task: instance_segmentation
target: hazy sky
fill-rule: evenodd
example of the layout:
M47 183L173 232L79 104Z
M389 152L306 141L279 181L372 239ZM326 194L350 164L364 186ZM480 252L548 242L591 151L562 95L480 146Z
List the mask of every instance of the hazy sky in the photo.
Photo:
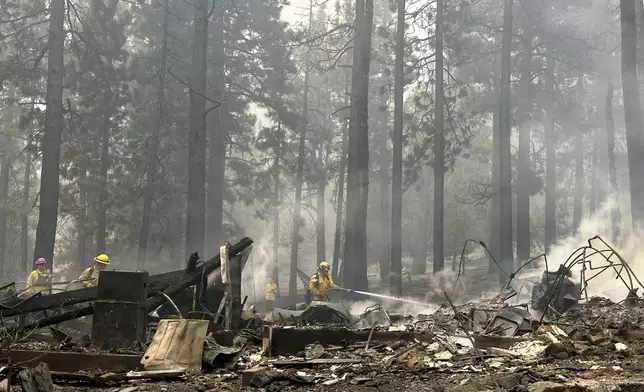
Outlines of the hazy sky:
M291 5L285 8L282 14L282 19L292 24L298 21L306 12L305 7L307 7L310 1L306 0L290 0Z

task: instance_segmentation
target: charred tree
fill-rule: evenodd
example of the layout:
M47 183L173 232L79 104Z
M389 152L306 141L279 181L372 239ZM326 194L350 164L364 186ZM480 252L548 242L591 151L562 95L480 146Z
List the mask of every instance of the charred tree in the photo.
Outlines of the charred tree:
M303 181L303 174L306 149L306 133L308 126L308 106L309 84L309 67L308 62L305 65L303 107L303 113L298 145L298 154L295 185L295 201L293 216L291 240L290 265L289 284L289 296L295 296L297 293L297 281L298 255L300 238L301 212L301 205Z
M344 201L346 168L346 163L348 151L348 134L347 136L348 121L344 121L342 129L342 154L340 158L338 178L337 187L338 185L336 200L336 215L334 239L334 244L332 270L332 276L334 280L339 282L339 264L342 241L342 225L343 215L342 213L345 205ZM350 102L346 98L344 106L347 107Z
M31 188L32 153L32 146L31 142L32 134L29 130L27 146L26 145L24 152L24 169L23 180L21 222L20 234L21 252L21 271L26 272L31 269L32 265L28 255L29 239L29 212L31 209L29 193Z
M519 85L521 95L519 112L520 117L519 134L517 191L517 220L516 224L517 248L517 257L520 263L530 259L531 254L530 211L530 192L532 180L532 175L530 150L531 142L532 94L532 56L534 32L533 22L530 16L530 11L524 11L523 30L521 37L521 43L522 51L520 69L521 74Z
M326 172L324 166L324 142L320 140L317 150L318 157L317 161L318 165L318 174L316 194L316 211L317 215L316 224L316 242L317 258L320 262L326 260L326 228L325 219L326 211L325 204L326 182Z
M13 153L11 150L11 138L8 136L4 138L3 146L4 150L2 158L0 162L0 282L2 282L4 278L4 273L6 269L7 237L7 223L9 214L8 201L9 180L13 163Z
M490 204L489 222L490 226L489 247L490 254L494 257L488 256L488 274L495 274L499 272L493 257L499 260L499 221L500 205L499 193L500 181L500 156L499 109L498 98L500 95L500 70L501 68L500 55L496 55L495 60L494 91L497 95L497 99L493 103L492 146L492 171L491 178L492 194L490 198ZM497 35L494 42L498 45L501 36Z
M369 181L368 95L371 52L371 36L373 25L373 0L356 0L355 40L352 73L348 167L347 198L346 251L343 266L344 287L361 290L368 290L367 271L367 238L366 229Z
M622 73L622 83L624 100L625 122L627 139L632 221L634 227L641 225L644 218L644 179L642 175L644 171L644 136L642 132L642 124L639 87L637 76L637 44L635 4L635 0L620 0L621 27Z
M609 193L613 198L618 198L618 190L617 175L615 157L615 126L613 114L613 99L614 93L613 80L610 78L608 79L605 103L606 137L608 162L609 186ZM617 200L614 200L611 210L612 236L613 243L618 243L621 236L621 214Z
M226 187L225 175L226 163L226 154L228 135L227 129L230 124L230 118L229 107L226 101L225 80L225 65L227 60L224 48L224 20L223 10L216 10L215 13L221 16L212 23L213 58L212 65L214 88L214 109L210 112L209 119L208 169L207 220L205 231L207 240L205 245L207 257L211 257L219 253L219 247L225 239L222 232L224 204L224 191Z
M544 127L546 147L546 179L545 202L545 249L547 254L556 243L557 234L556 229L557 177L557 168L556 155L557 139L555 131L555 126L553 118L553 103L554 99L549 99L545 110ZM554 95L554 81L555 61L553 57L553 51L549 49L548 52L546 76L546 84L545 88L548 95Z
M433 264L433 269L434 273L441 271L444 269L444 185L444 174L445 170L444 153L444 100L443 65L444 61L443 50L443 0L437 0L436 31L436 80L435 119L434 152L435 156L434 167L434 208L433 255L434 259Z
M84 268L88 260L86 260L87 252L87 205L88 201L87 182L87 172L85 168L81 168L78 181L79 185L79 192L78 207L76 249L77 253L76 258L76 266L75 270L80 274Z
M205 221L205 153L206 139L205 98L208 28L208 17L205 0L196 0L194 7L194 36L192 58L192 69L190 81L189 151L186 242L185 256L197 251L202 256L204 249Z
M271 276L278 287L278 294L279 292L279 258L280 222L280 206L281 184L279 172L280 172L280 157L283 149L281 142L275 156L273 166L274 195L273 216L273 260ZM281 122L278 121L277 129L279 135L283 137Z
M582 71L578 77L577 86L577 99L575 112L579 126L576 129L574 145L575 165L575 184L573 204L573 233L577 233L581 222L583 211L584 177L584 168L583 164L584 154L584 116L584 83L583 81L584 75Z
M146 180L141 224L139 238L139 245L137 259L137 269L144 270L149 234L152 202L156 192L157 163L161 129L162 125L165 90L165 86L168 38L168 19L169 21L168 0L163 5L164 9L163 16L163 37L161 49L161 54L159 76L159 85L157 93L157 103L152 137L146 170Z
M503 27L501 62L500 105L499 124L499 132L500 136L499 145L500 172L499 189L500 212L499 217L499 262L502 269L499 274L500 284L504 284L507 278L506 274L512 272L514 263L513 258L512 204L511 173L511 145L510 141L511 125L510 81L511 75L512 20L513 0L504 0Z
M404 47L405 25L405 0L398 0L397 21L397 26L395 42L394 106L393 152L392 179L392 208L391 231L391 291L393 295L402 295L402 189L403 165L402 156L403 121L404 69Z
M42 160L40 180L40 195L39 218L34 249L34 256L43 257L53 262L53 257L57 223L60 177L60 159L61 141L63 126L63 105L62 100L64 65L63 56L65 33L63 27L63 23L65 11L65 0L52 0L50 6L50 21L48 35L48 51L46 109L45 127L42 142Z

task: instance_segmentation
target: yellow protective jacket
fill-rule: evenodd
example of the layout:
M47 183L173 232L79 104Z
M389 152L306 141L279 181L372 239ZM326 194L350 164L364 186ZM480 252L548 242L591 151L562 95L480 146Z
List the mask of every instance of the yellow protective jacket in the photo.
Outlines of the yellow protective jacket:
M310 278L309 287L313 300L323 301L327 300L326 291L331 288L335 288L334 282L330 276L325 276L321 274L317 273Z
M274 283L270 282L265 285L265 300L270 300L274 301L276 299L277 289L277 285Z
M79 278L80 282L79 283L86 288L90 287L94 287L98 285L99 271L92 266L86 269L82 273Z
M49 270L39 271L37 269L31 272L27 280L27 288L30 292L37 293L42 292L43 294L49 291L49 283L51 283L51 274Z

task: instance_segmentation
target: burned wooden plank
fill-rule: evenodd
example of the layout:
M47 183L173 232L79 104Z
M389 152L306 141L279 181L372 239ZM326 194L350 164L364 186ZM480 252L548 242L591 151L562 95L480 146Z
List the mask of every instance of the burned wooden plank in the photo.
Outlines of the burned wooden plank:
M324 345L329 345L348 346L356 342L366 342L369 338L371 330L357 331L337 329L324 329L282 328L270 326L265 326L263 336L263 347L264 355L268 356L289 355L294 355L303 350L306 346L317 342ZM374 331L371 338L371 342L381 342L379 343L398 341L412 341L416 339L422 342L428 342L433 340L433 335L428 333L412 332L400 332Z
M85 370L100 370L112 372L123 372L137 369L140 366L141 356L137 355L123 355L119 354L63 352L28 350L11 350L0 352L0 364L4 365L15 364L19 363L23 366L35 367L41 362L47 363L51 371L70 372L75 372Z

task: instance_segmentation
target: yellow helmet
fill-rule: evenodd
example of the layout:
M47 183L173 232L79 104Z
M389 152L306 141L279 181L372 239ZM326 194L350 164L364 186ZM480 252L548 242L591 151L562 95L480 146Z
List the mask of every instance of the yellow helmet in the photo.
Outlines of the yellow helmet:
M320 269L327 270L327 272L330 268L330 266L328 262L324 261L320 262L320 263L318 268Z
M100 254L94 258L94 261L103 264L110 264L110 260L108 256L105 254Z

